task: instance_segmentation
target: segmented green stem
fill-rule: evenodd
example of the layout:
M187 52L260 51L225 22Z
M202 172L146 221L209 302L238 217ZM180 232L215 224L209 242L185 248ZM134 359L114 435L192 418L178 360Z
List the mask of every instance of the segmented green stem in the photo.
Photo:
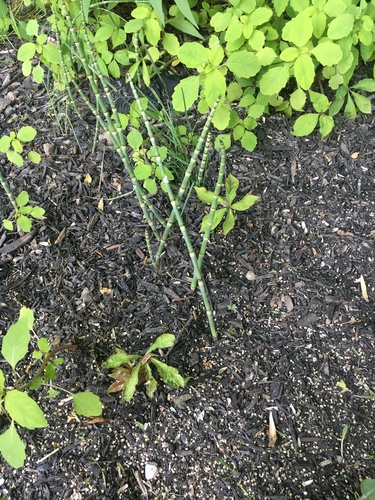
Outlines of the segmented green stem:
M11 203L15 210L17 210L17 207L16 200L6 179L6 178L1 169L0 170L0 183L8 197Z
M210 209L208 216L201 246L198 258L198 265L201 270L204 256L207 248L216 210L223 183L226 161L226 156L225 149L226 148L222 147L221 152L221 158L218 176ZM191 289L195 290L197 282L197 277L198 276L194 275L191 285Z
M200 187L202 184L204 175L207 169L208 162L209 156L209 150L211 142L211 133L208 133L205 143L205 144L199 169L196 182L196 186Z

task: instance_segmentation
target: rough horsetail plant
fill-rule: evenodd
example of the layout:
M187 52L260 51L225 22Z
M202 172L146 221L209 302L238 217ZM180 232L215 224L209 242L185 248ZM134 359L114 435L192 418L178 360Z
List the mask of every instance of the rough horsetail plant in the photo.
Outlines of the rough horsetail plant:
M151 233L145 236L152 262L158 267L172 227L176 221L181 233L190 258L194 273L194 280L198 285L203 301L212 337L216 338L217 334L210 302L201 269L208 238L208 236L198 258L184 220L184 207L191 193L193 172L197 173L196 178L203 178L208 159L208 134L219 98L214 103L208 115L190 160L186 166L178 188L172 187L169 173L158 145L148 115L147 98L140 96L129 75L128 80L134 99L131 109L136 109L144 126L142 130L126 132L131 115L119 114L105 65L92 49L92 35L87 24L88 14L85 8L85 3L81 1L79 11L74 9L70 12L64 3L54 4L55 28L58 34L59 52L66 86L70 99L74 104L73 88L84 100L97 119L100 125L108 134L121 159L133 185L134 191L144 216L150 227ZM158 170L160 182L169 199L170 209L169 215L161 212L154 202L148 191L137 176L137 164L130 155L129 148L136 137L144 142L149 142L154 164ZM78 82L78 75L73 73L74 63L85 72L95 97L95 106L82 90ZM158 242L155 254L152 250L151 235ZM225 159L222 159L220 179L222 179ZM199 162L201 152L205 163ZM59 26L67 26L67 29L59 30ZM221 187L221 180L217 186ZM64 23L59 22L64 18Z

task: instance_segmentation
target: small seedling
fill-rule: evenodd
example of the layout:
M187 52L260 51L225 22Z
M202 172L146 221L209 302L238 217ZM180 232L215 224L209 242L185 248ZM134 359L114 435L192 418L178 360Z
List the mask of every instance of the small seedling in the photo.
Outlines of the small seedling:
M29 200L29 196L26 191L22 191L15 199L15 212L14 217L18 228L25 232L30 232L32 224L32 219L40 220L44 216L45 210L38 206L32 206L28 205ZM11 231L13 230L13 224L11 220L7 219L3 219L4 228Z
M18 321L11 326L3 338L1 354L11 367L13 375L13 387L6 387L4 373L0 369L0 409L10 421L8 429L0 435L0 451L4 459L14 468L23 467L26 457L26 448L17 431L16 425L32 430L38 428L48 427L48 423L40 407L25 391L38 389L42 385L49 385L49 391L46 397L51 398L60 394L51 383L57 376L55 367L63 362L62 358L53 359L56 354L64 350L75 350L76 346L70 344L61 346L51 350L47 340L43 338L38 340L38 350L33 353L34 359L42 363L30 382L22 383L27 371L23 377L18 377L19 369L15 366L26 357L29 348L30 336L34 323L34 315L31 309L22 306ZM101 414L102 409L99 397L89 392L72 394L65 390L61 389L72 395L74 410L79 414L86 416L97 416Z
M223 207L216 210L215 213L212 226L213 231L222 221L224 218L223 229L224 235L227 235L234 227L236 219L236 211L244 211L248 209L257 201L259 197L254 195L246 194L242 199L237 202L233 203L236 197L239 184L238 179L231 174L227 178L225 184L225 189L226 191L225 198L218 196L218 204ZM198 198L205 203L211 205L215 197L214 192L210 191L203 187L195 187ZM209 217L207 214L202 221L200 232L204 232Z
M346 437L349 430L349 428L347 424L345 424L343 428L341 437L340 442L340 446L341 458L343 461L344 455L344 442Z
M109 376L115 380L108 389L109 393L122 391L122 401L130 402L138 385L145 382L147 395L151 398L157 388L158 381L153 376L151 367L154 365L164 383L175 388L183 387L185 384L185 379L179 374L177 369L166 364L157 359L154 351L171 347L175 340L175 336L171 334L161 334L146 352L144 356L133 354L127 354L123 350L119 350L103 363L102 367L108 369L114 369Z

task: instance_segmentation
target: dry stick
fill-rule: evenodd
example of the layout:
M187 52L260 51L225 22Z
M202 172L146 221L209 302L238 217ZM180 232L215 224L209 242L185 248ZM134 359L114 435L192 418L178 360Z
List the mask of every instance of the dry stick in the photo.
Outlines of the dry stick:
M202 266L203 260L207 247L209 240L210 235L218 202L222 187L225 170L226 159L226 155L224 146L222 146L221 151L221 159L220 163L219 172L212 200L211 205L206 224L203 239L200 250L198 258L198 262L200 269ZM195 290L197 282L197 277L195 273L191 285L191 289Z
M215 340L217 337L217 333L215 325L210 301L208 297L207 290L198 265L198 260L184 223L183 218L179 209L174 195L168 180L161 157L160 158L159 150L154 137L149 120L143 107L138 94L131 80L129 80L133 94L138 105L140 112L148 133L151 144L155 153L155 160L163 177L163 181L171 204L175 219L176 219L183 237L194 269L194 273L197 277L198 284L202 297L206 311L211 333Z

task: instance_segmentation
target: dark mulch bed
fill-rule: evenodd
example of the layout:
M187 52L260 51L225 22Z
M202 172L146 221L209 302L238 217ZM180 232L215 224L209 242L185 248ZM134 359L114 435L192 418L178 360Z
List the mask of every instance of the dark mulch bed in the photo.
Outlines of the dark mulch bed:
M59 344L74 342L79 347L77 353L66 353L57 384L70 391L92 390L102 398L104 421L95 423L76 417L64 395L55 400L39 398L51 426L43 430L20 432L27 445L28 458L25 468L14 471L3 463L0 475L0 492L7 498L134 499L138 498L297 499L355 499L361 478L374 476L374 285L374 117L364 115L353 121L341 121L327 140L321 141L317 135L296 139L289 134L291 124L281 115L269 117L258 128L259 148L252 154L233 147L228 156L228 171L240 178L242 194L250 191L261 196L254 208L240 215L235 229L225 238L218 232L210 243L204 271L216 315L220 339L213 344L198 295L190 292L191 267L181 238L176 229L157 275L150 264L143 236L145 225L120 161L110 147L101 143L92 151L94 131L92 119L84 122L72 117L75 139L62 102L50 104L45 90L22 78L15 62L15 51L1 54L9 69L1 74L0 86L9 75L13 82L0 92L2 133L29 123L38 130L36 148L44 155L40 166L10 167L2 157L1 164L15 193L27 188L32 198L46 209L46 219L36 226L31 239L18 248L21 235L0 230L0 330L2 334L17 317L21 304L35 309L35 333ZM161 386L152 401L140 389L131 404L120 404L119 396L106 394L110 380L100 364L119 347L134 353L143 352L161 332L175 333L177 341L165 360L191 379L182 391ZM198 235L202 206L192 204L187 215L191 233ZM271 411L279 434L276 445L269 447L268 424ZM9 215L10 207L4 193L0 191L0 219ZM350 426L341 457L340 442L344 425ZM363 276L370 301L364 299L358 279ZM146 481L145 468L156 467L156 477ZM342 392L336 384L343 380L350 391ZM100 198L104 199L104 213L97 211ZM93 182L84 182L88 172Z

